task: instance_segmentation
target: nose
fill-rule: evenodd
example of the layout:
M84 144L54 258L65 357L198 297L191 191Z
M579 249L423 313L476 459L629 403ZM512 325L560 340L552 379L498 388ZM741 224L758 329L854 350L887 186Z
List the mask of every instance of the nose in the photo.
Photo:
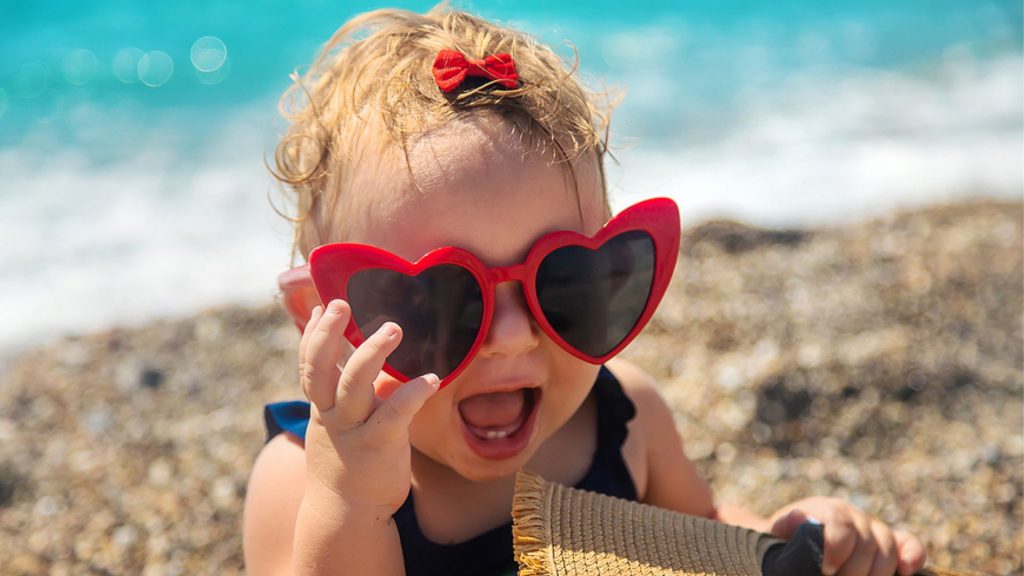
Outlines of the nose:
M501 357L514 357L529 351L536 347L540 342L539 329L530 312L518 282L504 282L496 287L494 309L489 329L479 352L480 356Z

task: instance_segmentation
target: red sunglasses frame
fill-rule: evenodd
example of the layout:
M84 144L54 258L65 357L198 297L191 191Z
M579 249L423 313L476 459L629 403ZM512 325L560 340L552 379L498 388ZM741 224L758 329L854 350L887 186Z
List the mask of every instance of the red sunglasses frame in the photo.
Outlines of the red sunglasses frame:
M277 278L283 293L283 303L302 332L314 306L336 299L348 300L347 285L352 275L364 269L383 268L413 277L431 267L443 264L457 265L470 272L481 288L483 314L478 332L468 353L441 382L442 387L459 375L474 357L486 338L494 314L494 290L499 283L519 281L529 309L541 330L566 351L587 362L601 364L614 356L630 343L649 321L667 289L677 258L680 236L680 220L677 205L669 198L655 198L632 205L610 220L591 238L574 231L557 231L544 235L535 242L522 263L503 267L488 267L467 250L451 246L434 249L412 263L383 249L359 243L337 243L318 246L310 255L309 264L289 270ZM650 292L641 315L629 333L611 350L602 356L591 356L572 347L552 327L541 309L536 292L536 276L540 263L553 251L568 246L578 246L595 251L611 238L630 231L645 231L651 237L654 247L655 268ZM366 341L353 318L346 327L345 336L354 347ZM384 371L404 383L416 375L407 375L385 362Z

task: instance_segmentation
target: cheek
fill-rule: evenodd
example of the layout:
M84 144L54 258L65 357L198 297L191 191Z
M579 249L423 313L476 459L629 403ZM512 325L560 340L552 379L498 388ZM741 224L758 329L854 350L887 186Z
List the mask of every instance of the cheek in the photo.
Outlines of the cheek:
M554 376L545 392L545 404L549 414L556 415L556 421L551 423L556 427L563 425L579 408L587 397L601 367L583 361L565 353L569 357L558 363Z
M549 344L547 356L548 358L549 376L546 383L538 417L538 439L542 442L546 441L560 429L574 416L586 399L601 367L584 361L562 349L545 337L544 341Z
M437 460L443 451L446 435L452 434L453 410L451 400L445 389L428 399L413 418L409 429L411 445L419 451Z

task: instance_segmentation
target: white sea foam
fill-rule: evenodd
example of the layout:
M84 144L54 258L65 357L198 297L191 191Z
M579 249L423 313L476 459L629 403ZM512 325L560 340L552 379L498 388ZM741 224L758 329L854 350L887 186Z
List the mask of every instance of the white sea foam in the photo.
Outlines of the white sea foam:
M0 209L0 350L17 348L57 334L95 330L114 324L134 324L162 316L186 314L202 307L231 303L269 302L276 290L275 275L288 265L290 234L287 224L273 212L267 194L274 187L261 162L263 135L239 122L226 122L213 147L199 153L200 163L181 159L185 155L154 140L138 143L139 153L124 161L96 164L82 150L63 150L52 153L37 149L0 150L0 173L5 174Z
M133 144L124 154L98 162L86 147L61 146L51 127L41 126L16 148L0 149L0 351L9 351L62 333L89 331L115 324L132 324L220 304L268 302L276 290L275 275L289 264L290 227L272 211L266 194L275 188L260 160L273 146L266 124L268 105L261 104L218 123L198 151L181 136L176 119L153 120L158 124L141 135L107 117L92 120L95 111L79 111L77 141L101 142L104 134ZM646 196L668 195L678 199L686 223L721 215L769 225L807 225L859 218L895 208L979 195L1022 198L1022 82L1019 56L980 61L954 50L940 67L908 74L876 71L847 72L840 77L803 75L773 89L742 95L739 109L719 137L705 142L658 136L616 152L622 166L608 170L615 205L621 207ZM641 107L631 111L628 97L621 116L648 113Z
M953 50L940 68L913 76L869 70L836 78L802 77L772 92L747 95L743 112L723 137L698 147L684 141L666 146L664 139L638 143L616 153L622 163L608 170L616 207L621 207L646 196L667 195L678 200L684 220L692 222L712 217L730 217L768 225L808 225L861 218L889 210L974 197L1021 198L1024 193L1024 153L1022 68L1019 56L981 62Z

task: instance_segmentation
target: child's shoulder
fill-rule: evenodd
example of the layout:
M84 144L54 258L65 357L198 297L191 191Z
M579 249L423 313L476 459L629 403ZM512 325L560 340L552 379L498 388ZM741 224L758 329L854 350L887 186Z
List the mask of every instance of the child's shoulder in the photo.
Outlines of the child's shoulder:
M694 466L685 455L683 444L676 427L674 413L662 395L655 380L641 368L625 360L614 359L606 365L620 382L624 391L636 407L636 417L629 424L630 434L623 448L623 454L629 464L641 501L665 508L707 517L714 513L710 490Z
M670 426L672 432L675 433L675 426L672 412L653 377L640 367L626 360L615 358L607 362L606 366L621 384L624 392L636 407L636 416L631 423L631 430L646 436L653 432L664 432L665 426Z
M646 500L650 475L652 452L656 447L659 436L663 437L667 432L676 435L671 413L657 388L656 382L648 373L638 366L630 362L616 358L609 361L606 366L620 384L625 394L635 407L635 415L628 423L628 435L622 447L622 455L631 473L638 497L642 501Z

